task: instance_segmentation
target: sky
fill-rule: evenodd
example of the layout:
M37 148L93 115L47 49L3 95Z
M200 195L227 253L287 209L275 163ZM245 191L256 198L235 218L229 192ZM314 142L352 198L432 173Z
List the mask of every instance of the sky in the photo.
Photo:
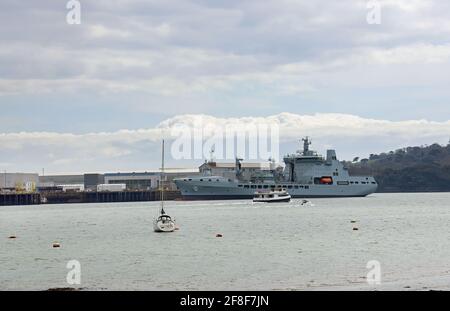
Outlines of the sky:
M299 0L236 1L174 0L81 0L81 24L68 24L66 0L1 0L0 5L0 170L57 173L88 172L143 171L159 167L161 129L170 129L175 124L195 125L201 119L206 124L216 124L272 122L280 127L281 154L300 149L298 140L307 135L313 136L313 148L324 154L326 148L336 148L340 159L350 159L408 146L437 143L448 144L450 134L450 2L443 0L380 0L380 24L368 24L367 17L372 11L366 0L317 1ZM194 167L203 160L177 161L168 153L168 165L175 167Z

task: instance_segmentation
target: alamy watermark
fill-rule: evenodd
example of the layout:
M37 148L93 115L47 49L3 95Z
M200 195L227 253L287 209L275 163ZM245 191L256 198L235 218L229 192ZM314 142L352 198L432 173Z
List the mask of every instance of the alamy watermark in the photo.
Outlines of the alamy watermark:
M79 261L77 260L69 260L65 268L70 269L66 276L66 280L69 285L80 285L81 283L81 265Z
M369 260L371 261L367 262L366 267L368 269L370 269L366 276L367 283L372 286L379 285L381 284L381 265L379 261L375 260Z
M69 0L66 5L66 8L69 10L66 16L66 23L70 25L81 24L81 5L80 1L76 0Z
M196 160L206 158L222 160L233 160L237 157L250 160L265 159L279 159L279 128L278 124L261 122L257 123L250 123L246 125L238 124L215 125L209 123L204 125L201 121L192 126L188 126L184 124L180 124L174 125L171 129L171 136L175 138L171 146L171 154L173 159L179 160L183 159Z
M381 3L377 0L368 0L366 4L367 9L369 10L367 14L366 19L367 23L371 25L377 25L381 24Z

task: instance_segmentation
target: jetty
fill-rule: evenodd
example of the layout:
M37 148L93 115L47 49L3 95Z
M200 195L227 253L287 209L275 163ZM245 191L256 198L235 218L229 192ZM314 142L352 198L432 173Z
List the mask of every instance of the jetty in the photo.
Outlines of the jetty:
M0 194L0 206L13 205L24 205L47 204L83 203L99 203L122 202L155 201L160 201L160 195L159 191L153 190L151 191L125 191L103 192L53 192L31 193L14 193ZM165 200L176 200L181 199L181 195L179 191L165 191Z
M41 197L39 193L4 193L0 194L0 206L13 205L30 205L41 204Z

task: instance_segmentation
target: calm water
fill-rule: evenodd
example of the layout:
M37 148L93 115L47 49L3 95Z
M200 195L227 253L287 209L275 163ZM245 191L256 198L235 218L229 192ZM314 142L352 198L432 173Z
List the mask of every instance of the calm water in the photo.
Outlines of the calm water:
M81 263L81 288L96 290L245 290L360 289L364 290L383 289L450 289L450 194L376 194L366 198L330 199L312 199L313 206L302 206L297 199L289 204L267 205L241 201L167 202L167 211L176 218L181 230L167 234L157 234L152 231L152 219L158 208L158 202L24 206L0 207L0 289L26 289L39 290L57 287L66 287L67 261L75 259ZM365 278L368 271L366 265L369 260L378 260L381 264L382 284L374 288L367 284ZM62 245L59 249L51 246L56 241ZM223 238L216 238L217 233L223 234ZM15 234L18 239L7 239ZM353 231L353 225L358 227L359 231Z

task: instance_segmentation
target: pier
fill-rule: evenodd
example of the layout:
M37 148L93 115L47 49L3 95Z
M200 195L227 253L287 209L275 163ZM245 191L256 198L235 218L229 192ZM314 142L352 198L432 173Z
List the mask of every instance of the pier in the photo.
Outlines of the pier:
M109 191L107 192L52 192L42 193L45 203L52 204L77 203L98 203L121 202L155 201L160 201L160 191ZM165 200L173 200L180 199L181 195L179 191L166 191L164 195Z
M32 205L41 204L41 197L39 193L2 193L4 194L0 194L0 206L13 205Z
M121 202L155 201L160 201L160 191L118 191L116 192L53 192L31 193L12 193L0 194L0 206L13 205L24 205L47 204L85 203L98 203ZM178 200L182 198L180 191L165 191L164 196L164 200Z

